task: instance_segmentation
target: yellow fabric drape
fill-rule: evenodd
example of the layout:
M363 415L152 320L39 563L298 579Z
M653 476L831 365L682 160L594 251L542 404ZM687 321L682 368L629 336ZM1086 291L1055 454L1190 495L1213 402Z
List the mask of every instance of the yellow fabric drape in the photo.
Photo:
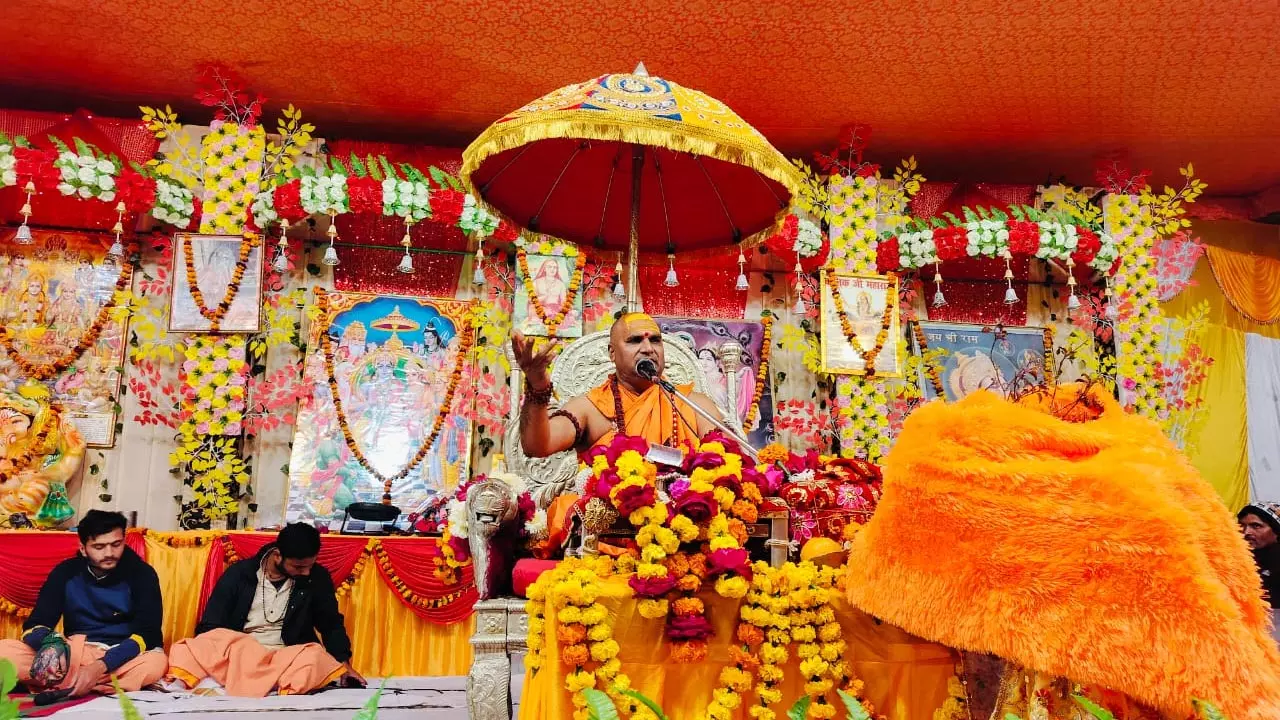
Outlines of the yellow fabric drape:
M709 641L707 661L691 665L676 665L668 662L668 646L663 637L663 621L642 618L625 578L615 577L603 582L600 601L610 613L615 638L621 647L622 671L628 675L634 688L659 704L671 720L682 720L702 717L719 683L719 672L729 663L728 652L735 630L741 601L723 598L710 592L700 593L715 632ZM954 676L955 657L946 647L915 638L892 626L880 623L850 606L843 597L836 596L832 604L844 632L855 672L866 684L866 697L890 720L932 720L933 712L948 698L947 681ZM559 661L554 614L549 612L546 625L546 660L535 676L526 675L520 711L520 720L541 720L570 717L574 709L568 692L564 688L565 669ZM784 670L786 679L780 688L784 700L774 708L781 718L803 691L798 661L793 653ZM747 706L755 700L754 692L748 692L735 717L748 720Z
M1201 342L1206 354L1214 359L1206 380L1198 389L1198 397L1203 399L1204 423L1196 443L1187 453L1190 461L1215 488L1234 512L1249 500L1244 351L1246 332L1280 339L1280 324L1260 324L1242 315L1224 293L1208 261L1200 261L1192 276L1193 284L1161 307L1168 318L1187 318L1201 302L1208 305L1207 327ZM1196 222L1191 230L1211 248L1275 259L1280 252L1280 232L1274 227L1252 222Z
M1267 324L1280 321L1280 260L1247 252L1242 252L1209 245L1206 249L1206 255L1218 285L1232 306L1246 318L1256 323Z
M352 643L354 668L368 677L438 676L460 676L468 673L472 659L472 650L469 641L474 629L474 617L447 626L426 622L404 605L380 575L375 563L367 562L359 569L350 591L340 594L339 602ZM211 558L213 532L183 532L146 536L147 561L156 571L160 582L164 613L162 626L166 651L175 641L193 636L198 619L200 591L207 563L211 561L223 562L222 556ZM0 638L16 639L22 636L22 621L16 615L0 612ZM163 540L170 537L179 539L176 548ZM201 546L193 544L196 537L204 538Z
M163 633L166 651L174 642L194 635L200 598L200 590L210 554L211 545L175 547L149 536L146 539L146 560L156 571L159 578L163 603ZM211 538L213 533L200 533Z
M449 625L441 625L425 621L404 605L382 578L375 564L370 561L357 577L350 592L341 597L339 602L353 646L353 664L358 671L370 677L438 676L459 676L468 674L472 658L472 650L469 642L474 630L474 614L466 620Z

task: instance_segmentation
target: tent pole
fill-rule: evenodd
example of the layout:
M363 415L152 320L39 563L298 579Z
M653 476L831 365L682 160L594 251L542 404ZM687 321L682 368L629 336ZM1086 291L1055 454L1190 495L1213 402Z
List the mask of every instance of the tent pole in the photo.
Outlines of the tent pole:
M627 301L627 311L636 312L641 310L638 288L638 269L640 201L641 176L645 157L644 145L634 144L632 147L630 228L626 283Z

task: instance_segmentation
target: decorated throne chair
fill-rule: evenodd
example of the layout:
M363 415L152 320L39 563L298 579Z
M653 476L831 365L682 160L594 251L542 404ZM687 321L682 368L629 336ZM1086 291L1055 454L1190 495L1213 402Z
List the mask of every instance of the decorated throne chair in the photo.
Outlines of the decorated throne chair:
M474 659L468 682L469 716L476 720L508 720L511 716L511 655L526 651L528 621L521 597L495 597L478 571L477 578L480 600L476 605L476 629L471 641ZM524 379L512 357L510 383L513 407L504 432L505 470L523 477L535 503L544 510L562 494L582 494L577 453L569 450L543 458L527 457L521 448L518 423ZM556 393L551 402L552 412L562 403L603 383L614 368L608 356L609 331L600 331L569 342L551 365L551 377ZM779 500L760 514L761 521L747 528L756 547L778 566L787 560L789 515L786 506ZM692 348L677 336L665 336L665 376L676 385L692 385L696 392L709 394ZM578 535L573 539L574 552L594 552L598 538L634 536L634 531L609 516L587 518L590 513L580 513ZM741 347L732 341L719 351L728 366L741 356ZM734 409L720 406L721 415L734 429L741 430Z

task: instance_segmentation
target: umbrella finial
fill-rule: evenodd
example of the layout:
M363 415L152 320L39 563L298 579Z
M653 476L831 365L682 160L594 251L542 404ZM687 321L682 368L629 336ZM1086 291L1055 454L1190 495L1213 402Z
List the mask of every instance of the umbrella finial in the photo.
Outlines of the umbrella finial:
M646 68L644 63L642 61L637 64L635 69L632 74L637 76L648 77L649 75Z

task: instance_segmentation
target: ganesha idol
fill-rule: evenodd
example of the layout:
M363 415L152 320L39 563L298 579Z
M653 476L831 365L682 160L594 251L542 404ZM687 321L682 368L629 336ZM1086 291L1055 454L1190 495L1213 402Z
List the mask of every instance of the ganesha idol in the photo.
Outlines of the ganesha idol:
M85 449L85 440L58 405L50 403L48 390L41 385L29 384L16 391L0 391L0 527L24 527L32 524L44 528L54 528L72 518L75 512L68 498L66 483L78 470L83 460Z

